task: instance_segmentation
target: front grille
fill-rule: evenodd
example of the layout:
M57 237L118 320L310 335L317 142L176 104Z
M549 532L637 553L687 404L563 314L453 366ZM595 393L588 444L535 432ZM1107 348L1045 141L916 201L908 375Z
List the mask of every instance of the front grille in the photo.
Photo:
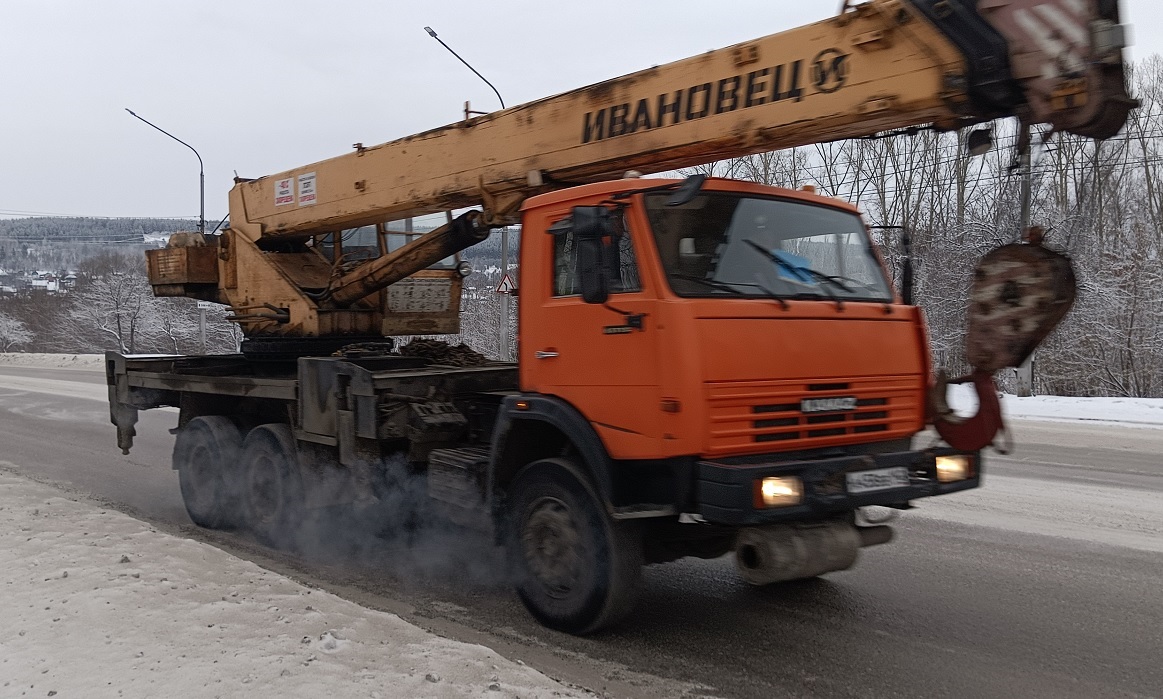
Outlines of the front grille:
M894 376L889 377L839 379L825 383L800 381L708 382L707 387L711 421L708 449L710 455L727 455L769 452L775 442L781 452L855 443L869 440L870 436L878 441L911 435L923 426L923 379L919 376ZM856 410L803 414L800 401L807 399L856 397Z

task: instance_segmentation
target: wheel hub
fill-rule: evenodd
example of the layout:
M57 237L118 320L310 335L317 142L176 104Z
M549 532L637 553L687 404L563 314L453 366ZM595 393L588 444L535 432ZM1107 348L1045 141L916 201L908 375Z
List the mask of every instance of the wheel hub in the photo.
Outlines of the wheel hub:
M281 499L281 482L276 471L277 466L266 459L256 461L251 467L249 480L250 500L255 515L260 521L267 522L272 521L278 512Z
M579 530L568 506L560 500L546 497L535 502L529 510L522 533L522 549L530 571L550 595L557 597L569 595L582 574L582 542Z

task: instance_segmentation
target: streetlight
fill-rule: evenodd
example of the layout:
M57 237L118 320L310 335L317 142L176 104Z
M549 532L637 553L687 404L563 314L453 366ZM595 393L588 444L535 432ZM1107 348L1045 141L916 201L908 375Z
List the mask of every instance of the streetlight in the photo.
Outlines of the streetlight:
M450 47L438 37L437 33L430 27L427 26L423 28L431 37L435 39L475 74L483 80L494 92L497 96L501 104L503 110L505 107L504 102L497 88Z
M125 108L129 114L169 137L185 146L194 152L199 161L200 171L200 208L199 225L198 230L200 234L205 234L205 209L204 202L205 198L204 177L204 168L202 159L200 155L192 146L133 112L130 108Z
M508 332L509 318L509 293L503 293L501 300L499 331L499 348L502 361L507 361L509 357L509 336ZM506 109L503 98L495 86L443 41L431 27L427 26L423 28L432 38L436 40L490 87L498 97L502 109ZM501 256L503 280L509 273L508 257L508 226L502 227ZM466 104L466 120L469 115L467 102Z

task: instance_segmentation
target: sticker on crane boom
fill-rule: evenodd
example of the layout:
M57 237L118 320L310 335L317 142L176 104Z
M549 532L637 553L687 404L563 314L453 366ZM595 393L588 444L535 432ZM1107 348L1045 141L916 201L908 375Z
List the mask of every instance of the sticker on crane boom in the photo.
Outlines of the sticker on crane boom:
M297 179L298 183L298 206L305 206L315 204L317 200L316 195L316 172L309 172L311 173L300 174Z
M294 203L293 178L283 178L275 181L275 207L279 206L290 205Z

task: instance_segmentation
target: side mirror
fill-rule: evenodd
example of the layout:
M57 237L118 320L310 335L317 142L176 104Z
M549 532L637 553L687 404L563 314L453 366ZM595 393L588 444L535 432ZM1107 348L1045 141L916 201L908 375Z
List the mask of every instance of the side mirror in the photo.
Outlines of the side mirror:
M609 209L601 206L573 207L571 219L577 254L577 276L583 301L593 304L602 304L608 300L610 288L609 267L608 261L609 251L606 239L615 233L614 221Z
M603 244L600 239L575 239L577 258L577 276L583 301L590 304L601 304L607 302L609 295L609 282Z
M613 234L614 228L611 213L607 208L600 206L581 206L572 208L571 217L572 232L577 240L584 240L589 239L600 240Z

